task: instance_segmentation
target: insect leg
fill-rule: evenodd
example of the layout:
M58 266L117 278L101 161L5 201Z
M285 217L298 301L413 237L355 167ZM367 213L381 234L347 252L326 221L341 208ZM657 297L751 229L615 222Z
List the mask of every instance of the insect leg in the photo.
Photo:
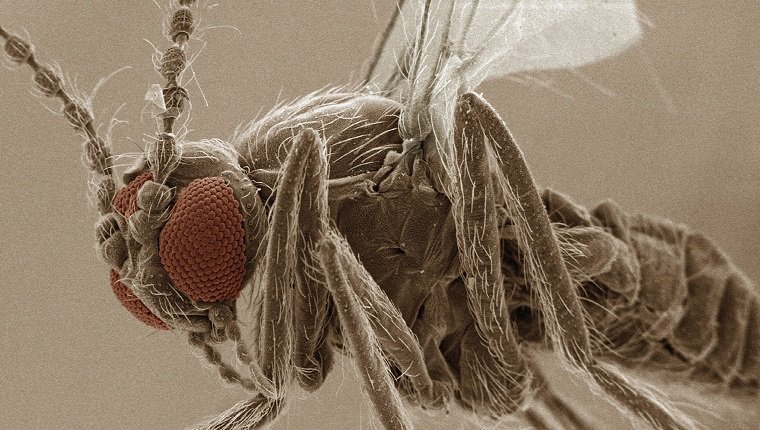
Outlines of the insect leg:
M334 294L347 294L341 291L335 292L335 285L343 285L334 275L329 273L315 245L324 239L328 224L328 184L326 148L312 130L302 132L296 145L306 145L312 148L304 169L304 181L301 200L298 204L298 225L299 239L304 246L299 265L309 271L300 279L311 284L302 283L299 287L304 289L295 297L294 321L297 331L303 330L309 339L305 339L301 336L295 336L295 365L302 359L306 365L318 359L317 348L329 351L323 341L329 300L322 287L326 286ZM362 317L367 319L381 346L390 359L411 377L414 385L427 404L431 403L433 387L424 364L424 360L417 342L398 311L356 258L348 245L334 236L333 244L339 247L339 252L332 254L337 256L350 293L361 303ZM352 339L354 334L348 329L357 325L344 325L344 332ZM404 409L389 412L400 417ZM355 354L361 355L354 350L365 346L357 346L350 340ZM322 372L321 364L315 371ZM394 387L393 394L398 397Z
M285 389L293 374L293 367L299 359L291 355L296 347L303 353L311 343L298 342L294 323L304 323L322 339L324 327L319 324L308 324L318 320L307 317L295 318L294 313L304 310L297 306L317 301L309 296L297 301L292 286L298 285L299 279L294 274L299 267L297 245L308 239L320 238L326 221L326 194L324 182L325 162L314 156L320 143L316 133L310 129L305 129L298 134L286 159L276 187L278 192L271 213L270 228L265 251L262 280L263 298L261 303L258 354L261 369L274 385L272 391L258 394L252 399L237 404L200 428L213 429L261 428L274 419L284 403ZM308 196L308 203L322 209L318 214L315 221L308 220L315 231L304 235L298 222L309 217L301 215L300 211L310 206L300 204L304 195ZM307 381L322 381L322 362L315 362L309 369L317 373L316 377L312 374L307 374ZM316 182L316 189L306 190L306 177L317 177L318 181L310 181L309 186ZM303 362L309 362L310 353L300 355ZM200 342L196 342L199 348L208 349ZM300 285L298 292L304 293Z
M294 275L297 267L298 221L298 213L305 181L304 177L305 169L317 135L311 130L303 130L297 137L284 163L280 177L276 186L278 192L271 213L269 236L267 240L263 270L263 300L261 312L259 343L259 357L262 369L266 375L272 379L277 390L282 390L289 381L292 372L291 359L291 350L294 336L292 310L294 301L292 287L295 282Z
M387 429L412 429L413 425L406 414L400 397L394 386L387 366L384 360L366 310L362 306L361 301L349 284L349 277L340 254L350 248L335 232L329 232L319 244L319 258L326 277L326 283L331 293L342 328L357 362L367 392L378 414L379 419Z
M547 285L551 286L550 291L541 291L543 285L534 286L539 290L539 299L548 303L542 303L543 308L550 307L546 304L563 303L563 306L551 306L551 310L543 309L543 312L553 312L552 318L547 317L547 325L556 320L556 327L547 327L554 341L560 339L560 344L554 346L561 350L570 349L566 353L572 357L582 357L588 350L589 340L588 331L583 319L581 306L566 270L554 232L551 228L546 212L530 173L523 160L522 155L498 116L486 102L474 93L464 93L457 106L457 116L471 126L471 134L476 135L485 143L486 133L492 146L488 149L483 142L479 157L488 161L488 150L492 149L500 164L506 183L521 205L526 224L530 226L531 238L530 249L537 253L543 270L539 276L543 276ZM514 224L520 223L519 216L512 216Z
M585 418L578 413L552 390L549 380L546 376L535 363L536 360L531 359L531 369L536 377L534 383L537 393L536 400L541 402L555 419L562 424L563 428L568 429L592 430L597 427L588 422ZM531 407L526 412L531 411Z
M301 386L308 391L313 391L321 386L333 363L332 348L326 341L327 327L330 320L331 306L329 295L317 255L316 247L323 235L329 218L327 194L328 163L325 144L312 132L307 132L298 144L312 146L304 174L304 184L298 214L298 257L296 273L296 290L293 297L293 325L295 329L293 359L297 377Z
M423 303L424 312L412 323L411 328L418 341L423 353L427 370L434 385L434 399L440 400L441 404L435 403L429 406L434 409L442 407L446 408L449 400L457 388L457 382L440 348L442 340L445 336L448 323L447 319L451 318L451 309L446 289L442 288L435 288L431 294Z
M242 429L253 430L263 428L272 422L278 415L282 407L282 401L273 401L263 394L259 394L251 399L239 402L224 413L206 422L196 426L196 430L233 430Z
M578 295L562 258L559 246L533 179L520 150L503 122L494 109L483 99L475 93L469 92L462 95L457 106L457 117L473 123L473 132L488 136L490 147L500 164L502 175L500 181L511 207L517 206L520 210L513 210L510 214L513 222L518 223L518 234L524 235L519 243L526 254L527 272L531 274L533 287L537 292L546 327L556 351L569 360L570 364L583 370L606 392L621 404L655 427L663 429L688 429L686 417L676 418L662 402L644 389L637 389L615 371L599 364L591 354L589 335Z
M260 366L265 376L270 379L274 386L273 392L257 395L252 399L237 404L217 417L200 427L204 429L259 428L276 417L284 400L284 390L292 375L291 352L294 337L292 312L294 300L291 287L295 281L292 276L297 266L297 255L298 213L302 191L304 187L304 174L316 137L312 130L304 130L297 137L285 161L277 186L279 193L271 211L270 228L264 256L262 281L263 295L260 313L259 345L257 349Z
M455 112L455 123L453 153L449 168L454 173L449 175L452 183L448 191L456 227L457 245L463 270L468 278L465 282L468 306L475 323L468 329L462 340L460 362L460 392L464 404L480 415L497 418L511 413L519 407L529 372L510 326L501 269L501 253L494 188L492 182L484 136L476 117L461 102Z
M340 261L348 278L349 284L367 315L373 331L382 350L390 361L410 380L418 401L423 408L435 408L444 406L449 398L451 387L432 381L418 340L406 323L401 313L358 260L346 242L339 242L342 248L339 253Z

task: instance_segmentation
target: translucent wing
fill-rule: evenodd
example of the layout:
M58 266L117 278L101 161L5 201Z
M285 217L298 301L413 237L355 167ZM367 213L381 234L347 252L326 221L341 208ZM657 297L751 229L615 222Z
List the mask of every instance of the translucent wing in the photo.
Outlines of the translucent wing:
M641 29L634 2L629 0L405 0L398 2L398 9L380 41L365 78L370 87L384 92L406 105L401 132L409 139L422 139L434 128L437 135L448 135L439 118L451 118L447 109L461 92L475 89L484 79L527 71L578 67L616 54L635 43L641 37Z
M641 30L634 3L630 0L605 1L601 0L581 0L559 1L533 0L513 1L484 0L469 3L469 14L453 14L452 19L452 39L459 43L455 54L463 58L478 57L467 70L467 77L475 86L488 77L499 76L517 72L541 69L570 68L577 67L614 55L628 47L640 38Z
M486 78L526 71L577 67L603 59L616 54L635 43L641 37L641 29L634 1L628 0L399 0L388 26L379 40L375 53L367 68L366 81L385 91L395 91L402 76L406 75L409 63L415 58L417 63L438 61L435 42L443 36L447 36L449 56L464 58L479 56L476 67L470 67L470 80L476 85ZM422 31L428 31L424 40L417 44Z

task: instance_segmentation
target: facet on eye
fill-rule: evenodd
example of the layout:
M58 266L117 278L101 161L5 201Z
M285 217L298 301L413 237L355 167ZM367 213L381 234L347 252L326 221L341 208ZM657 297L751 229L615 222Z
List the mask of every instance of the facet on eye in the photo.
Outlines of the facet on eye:
M113 206L126 220L139 209L137 203L137 194L140 188L148 181L153 179L153 174L149 172L145 172L140 174L131 181L124 187L119 190L115 195L113 201Z
M242 281L245 274L245 232L238 202L232 190L221 177L207 177L194 180L180 192L169 219L160 234L159 251L161 262L176 288L192 300L206 302L214 302L236 298L242 287Z
M161 330L168 330L171 328L152 312L147 307L138 297L134 295L127 285L120 280L118 272L112 268L110 275L110 281L112 289L117 298L128 311L139 320L151 327Z

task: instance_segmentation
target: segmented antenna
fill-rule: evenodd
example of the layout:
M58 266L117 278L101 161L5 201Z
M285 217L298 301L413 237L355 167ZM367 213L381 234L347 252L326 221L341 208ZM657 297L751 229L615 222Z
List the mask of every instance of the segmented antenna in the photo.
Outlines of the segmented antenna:
M113 212L112 200L115 194L115 185L110 146L103 139L99 137L93 124L94 120L93 114L83 100L71 95L65 88L63 78L52 66L38 63L34 53L34 46L17 35L9 33L0 26L0 35L5 41L4 50L13 62L20 64L28 64L34 71L33 79L39 92L45 96L59 98L63 105L63 115L69 123L78 133L82 133L86 139L84 145L85 165L94 177L96 186L96 194L99 213L103 215Z
M166 81L162 93L166 110L157 116L163 121L159 127L157 139L148 145L145 154L152 173L152 182L163 183L180 162L181 156L173 129L177 119L183 112L189 100L189 94L180 82L180 78L187 65L187 58L185 48L195 28L193 13L190 8L196 0L178 0L179 7L169 12L167 17L169 25L168 36L173 43L161 56L158 71ZM201 351L205 360L217 369L222 379L230 383L237 384L249 391L265 394L270 397L274 395L275 389L271 381L264 374L243 340L234 310L234 304L220 302L210 309L208 315L212 329L208 332L188 331L188 339L190 344ZM229 340L235 343L235 354L238 360L248 368L249 377L241 375L233 366L225 362L220 352L211 344L220 343ZM148 217L153 217L157 221L163 216L159 213L150 213ZM202 297L192 299L208 299Z
M194 4L196 0L179 0L179 7L170 12L171 16L168 36L174 44L165 51L161 57L159 71L167 82L162 90L166 110L158 115L162 120L162 129L158 129L158 139L146 149L146 156L156 182L162 183L179 162L180 156L176 144L176 137L173 131L176 120L183 112L186 104L189 100L189 94L179 81L181 75L187 64L187 58L185 48L189 39L195 28L193 15L189 6Z

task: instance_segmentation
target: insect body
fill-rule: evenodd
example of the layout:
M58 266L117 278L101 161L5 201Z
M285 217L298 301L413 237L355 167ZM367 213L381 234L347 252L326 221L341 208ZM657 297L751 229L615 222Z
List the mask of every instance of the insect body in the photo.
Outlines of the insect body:
M364 91L317 93L272 111L228 143L219 141L183 142L172 134L171 119L124 179L127 186L103 201L99 228L101 253L114 268L112 282L125 304L143 304L131 310L156 327L184 332L227 381L238 383L255 394L207 424L208 428L256 428L277 417L288 386L295 379L307 390L319 389L338 349L353 355L362 368L369 395L383 424L389 428L410 428L402 400L431 410L457 403L478 417L496 419L521 412L535 427L547 426L531 406L546 403L556 418L583 428L580 417L553 394L549 383L533 365L530 350L549 343L566 364L656 428L687 428L688 420L598 361L608 349L621 361L657 362L714 374L728 383L757 384L756 296L734 268L709 243L674 226L624 214L607 204L589 213L553 192L539 195L517 147L495 111L471 91L492 55L468 57L467 24L451 39L433 31L431 15L456 6L457 2L420 5L416 41L399 54L408 75L375 73L370 80L383 76L389 98ZM234 302L241 287L251 282L253 342L247 346L237 322L242 312ZM711 295L727 302L714 308L707 328L700 329L688 311ZM239 372L219 355L216 344L230 339L246 372ZM172 19L172 38L191 31L192 21L184 7ZM686 274L662 287L657 263ZM517 4L497 7L506 23L525 11ZM482 16L475 1L464 16L476 23ZM28 62L28 56L11 40L10 55ZM679 333L685 329L704 335L704 343L685 344L696 339ZM83 130L93 120L84 113L71 120ZM165 95L184 96L170 76ZM592 343L585 316L605 341ZM90 132L91 151L96 155L106 152ZM730 319L733 302L745 305L743 312ZM713 267L720 279L692 267ZM97 172L107 177L110 170L104 165Z
M660 366L674 372L683 372L698 380L712 380L737 387L747 386L756 388L758 383L757 318L760 304L755 286L711 240L681 225L648 216L627 214L612 202L602 203L590 212L558 193L546 189L544 200L551 219L558 224L558 233L586 249L578 264L585 270L576 270L585 300L587 312L601 337L600 353L630 365ZM588 263L588 255L608 257Z

